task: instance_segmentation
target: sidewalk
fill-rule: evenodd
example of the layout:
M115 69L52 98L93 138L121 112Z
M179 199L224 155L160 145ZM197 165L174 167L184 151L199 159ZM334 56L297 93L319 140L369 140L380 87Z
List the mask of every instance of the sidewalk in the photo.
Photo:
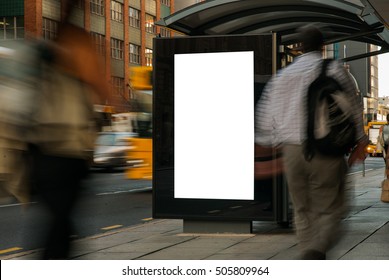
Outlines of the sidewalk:
M183 233L183 220L155 220L147 223L122 229L99 235L77 240L71 258L77 260L128 260L132 259L143 260L238 260L242 259L253 260L292 260L298 258L297 244L293 229L284 229L279 227L273 222L253 222L253 234L191 234ZM360 174L348 176L350 181L348 191L351 201L351 209L348 216L344 220L344 236L340 243L327 254L327 258L333 260L389 260L389 203L384 203L380 201L381 190L380 185L384 177L384 169L366 172L365 178ZM23 260L32 259L38 259L40 255L38 251L30 251L3 257L6 259Z

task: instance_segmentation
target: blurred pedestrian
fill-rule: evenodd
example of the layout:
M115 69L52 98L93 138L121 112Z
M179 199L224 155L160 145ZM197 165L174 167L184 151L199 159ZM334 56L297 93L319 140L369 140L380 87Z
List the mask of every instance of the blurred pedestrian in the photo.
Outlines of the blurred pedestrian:
M100 68L88 33L70 22L72 9L77 1L69 0L62 0L62 19L58 28L58 36L51 42L42 42L37 45L38 54L37 67L38 92L36 113L33 115L32 126L29 136L33 162L33 178L37 189L41 195L42 201L49 211L50 216L43 259L68 259L70 248L70 236L74 233L72 227L72 213L80 191L80 184L87 174L90 160L93 153L94 143L96 132L96 124L94 120L93 103L105 101L108 87L105 83L105 77L99 72Z
M308 113L306 107L308 87L318 77L322 67L323 34L320 30L312 26L308 26L298 30L301 41L303 54L295 59L293 63L278 72L267 84L263 94L256 107L256 143L263 146L270 145L283 147L284 168L290 195L294 210L294 221L302 259L326 259L326 253L339 235L340 223L345 204L344 198L345 178L348 167L344 156L330 156L317 153L309 161L305 156L305 148L304 144L307 139L307 117ZM355 85L344 67L338 61L331 61L327 68L327 75L334 78L348 94L349 103L357 133L357 144L348 160L349 166L365 159L364 149L367 144L366 136L363 129L362 116L362 108L357 98Z
M25 138L26 120L30 112L27 111L25 106L29 101L28 95L31 91L30 77L26 74L30 65L28 61L21 56L17 55L16 49L20 48L23 45L15 42L14 49L0 48L0 141L0 198L2 202L19 202L23 204L27 203L30 198L30 192L28 180L27 144Z
M385 153L387 153L389 144L389 114L387 114L386 117L386 124L382 126L381 126L379 135L380 139L380 141L379 141L382 146L383 150L384 148Z
M386 167L386 169L385 174L388 179L389 177L389 164L387 154L388 156L389 138L389 114L387 114L386 118L387 124L381 126L379 132L378 140L377 141L377 145L380 145L383 151L383 157L385 161Z

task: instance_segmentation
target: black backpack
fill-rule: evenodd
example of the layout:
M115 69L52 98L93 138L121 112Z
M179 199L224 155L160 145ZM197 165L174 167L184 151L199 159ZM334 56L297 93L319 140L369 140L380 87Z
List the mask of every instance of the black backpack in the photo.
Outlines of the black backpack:
M307 103L308 120L307 121L307 139L305 147L305 156L307 160L312 159L316 152L323 155L332 156L341 156L346 154L351 151L355 144L356 129L350 111L349 99L339 83L334 79L326 75L326 70L328 65L332 60L323 60L320 76L313 81L308 90Z

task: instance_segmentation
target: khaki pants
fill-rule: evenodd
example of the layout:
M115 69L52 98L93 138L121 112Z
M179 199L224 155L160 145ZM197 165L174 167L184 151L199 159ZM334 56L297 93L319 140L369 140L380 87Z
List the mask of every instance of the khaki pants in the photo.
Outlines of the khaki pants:
M345 178L347 171L347 166L344 157L325 157L317 154L310 162L305 160L302 146L296 145L286 145L284 148L284 166L290 195L294 209L294 219L297 237L299 242L300 248L303 252L307 250L314 250L326 253L335 242L339 236L340 222L345 209Z

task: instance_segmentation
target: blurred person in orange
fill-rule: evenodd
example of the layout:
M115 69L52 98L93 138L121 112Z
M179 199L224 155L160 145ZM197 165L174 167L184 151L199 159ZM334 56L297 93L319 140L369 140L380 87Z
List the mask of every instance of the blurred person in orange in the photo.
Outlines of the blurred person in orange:
M30 145L33 161L33 180L50 215L43 259L67 259L70 251L70 237L73 233L72 224L72 212L78 197L82 180L87 176L90 162L93 152L97 126L92 104L103 103L107 100L108 88L104 75L98 71L103 68L99 65L89 34L84 30L70 22L72 10L77 1L71 0L62 0L62 19L58 27L58 35L52 42L41 42L37 44L38 92L40 96L37 99L38 106L33 118L33 124L29 135Z
M301 253L301 259L314 259L321 260L326 259L326 252L334 245L339 234L341 219L345 209L345 180L348 168L344 154L333 156L316 151L311 158L307 158L306 150L308 120L307 97L309 87L321 72L323 63L322 52L324 41L322 31L312 26L307 26L297 31L302 44L303 54L295 59L292 63L272 77L266 86L263 94L256 107L256 144L264 146L275 146L282 147L283 153L283 163L290 196L293 205L295 229ZM348 98L348 103L351 109L352 122L356 130L356 145L348 160L349 165L365 160L364 148L367 144L367 138L364 132L362 118L362 108L356 94L356 88L345 68L338 61L330 61L327 67L327 75L335 79L342 87Z

